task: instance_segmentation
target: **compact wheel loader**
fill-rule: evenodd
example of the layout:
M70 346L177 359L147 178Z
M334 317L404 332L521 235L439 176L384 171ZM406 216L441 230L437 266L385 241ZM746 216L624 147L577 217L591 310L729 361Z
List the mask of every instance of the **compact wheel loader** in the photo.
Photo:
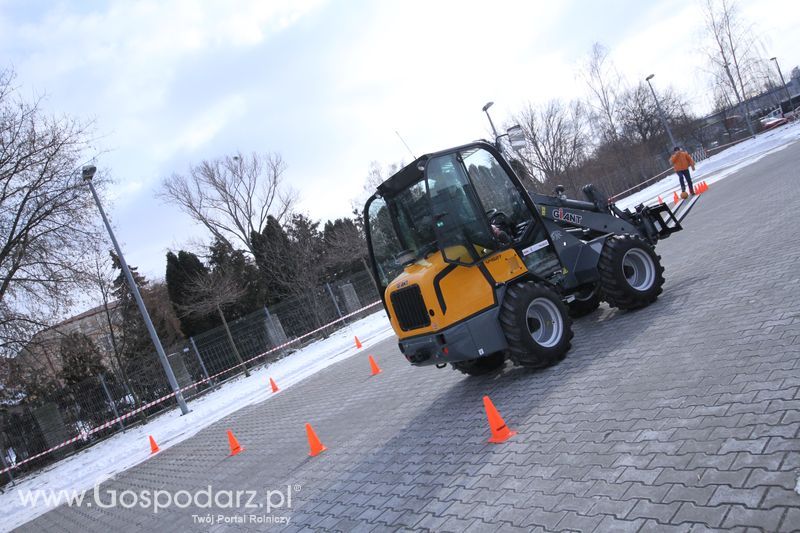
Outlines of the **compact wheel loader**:
M364 218L373 275L405 358L413 365L450 365L468 375L482 375L501 367L507 357L518 365L539 368L555 364L566 356L573 335L571 319L594 311L604 299L610 306L625 310L641 308L653 302L662 291L664 270L654 249L656 242L682 228L667 205L620 210L592 184L583 188L587 201L568 199L560 186L553 197L528 193L512 167L493 143L481 141L420 157L381 184L365 204Z

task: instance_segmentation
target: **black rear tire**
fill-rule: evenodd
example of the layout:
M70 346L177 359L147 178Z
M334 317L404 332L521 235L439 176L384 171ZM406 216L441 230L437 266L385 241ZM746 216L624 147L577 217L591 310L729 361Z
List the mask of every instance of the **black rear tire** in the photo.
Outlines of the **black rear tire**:
M656 254L654 248L637 235L624 234L611 236L606 241L598 264L602 297L610 306L625 310L637 309L649 305L661 294L664 281L664 269L660 262L660 256Z
M476 359L451 363L454 369L458 370L463 373L472 376L478 376L485 375L498 370L504 366L506 357L504 351L492 354Z
M595 311L599 306L601 302L599 287L595 286L574 294L575 298L573 301L567 304L569 312L569 316L572 318L579 318L587 315Z
M570 348L573 335L571 320L559 294L547 285L529 281L512 285L507 289L500 313L500 321L509 346L509 358L516 364L532 368L543 368L554 364L562 360Z

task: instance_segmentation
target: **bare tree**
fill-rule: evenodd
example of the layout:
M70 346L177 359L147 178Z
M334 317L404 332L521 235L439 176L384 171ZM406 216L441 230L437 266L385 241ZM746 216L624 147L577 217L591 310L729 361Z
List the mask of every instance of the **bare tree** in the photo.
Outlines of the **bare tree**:
M373 195L376 191L377 187L405 166L403 161L384 165L377 161L371 161L369 167L365 181L360 194L352 200L351 204L354 214L361 216L364 205L369 197Z
M88 145L87 127L70 118L53 118L41 112L39 100L29 103L18 99L12 83L15 75L10 71L0 71L0 352L16 352L36 330L47 325L48 317L55 318L61 310L70 304L73 289L81 283L87 267L84 252L98 236L95 220L96 210L80 176L79 168ZM97 185L102 187L104 179L95 179Z
M232 241L244 246L247 251L253 253L251 237L253 232L261 233L270 215L280 222L290 213L297 197L295 192L283 186L283 175L287 166L279 154L273 153L244 155L239 152L235 155L206 161L191 167L188 175L174 174L163 181L160 196L169 202L174 202L193 219L202 224L217 238L235 248Z
M639 84L622 92L619 98L619 124L622 135L631 142L648 144L656 138L665 135L663 124L654 103L652 94L644 82L640 82ZM667 121L671 122L683 119L687 105L680 96L670 89L663 91L657 91L658 99Z
M585 128L586 118L583 105L577 101L566 104L557 100L553 100L537 108L530 105L515 118L522 128L527 141L527 147L518 152L522 160L532 175L539 176L542 182L551 182L558 179L566 179L569 185L575 188L571 172L584 158L588 145L587 133Z
M653 101L653 97L649 90L644 83L640 82L633 88L623 93L620 99L620 118L622 134L631 140L646 143L650 141L656 136L664 132L659 115ZM658 97L666 117L671 116L663 94Z
M21 391L20 383L14 380L13 377L11 360L6 357L0 357L0 403L9 406L19 401L19 397L25 393Z
M224 308L236 302L244 296L246 291L234 277L221 269L218 269L209 273L195 276L188 285L187 290L189 298L188 303L180 304L178 311L185 315L205 316L214 312L218 313L226 333L234 355L240 366L244 369L245 375L249 377L250 373L241 356L236 346L223 311Z
M86 274L89 281L89 289L94 297L99 297L103 315L103 328L108 337L112 367L127 385L127 378L118 343L116 330L118 321L114 318L116 303L114 299L114 280L116 276L112 262L109 258L109 253L99 247L93 251L91 270Z
M597 130L595 135L604 141L616 141L618 137L618 97L622 83L621 78L611 62L608 49L600 43L594 43L587 62L582 73L590 95L588 101L592 111L592 123Z
M705 25L710 41L706 54L712 69L713 82L717 90L728 94L732 92L744 118L751 135L755 135L750 118L747 101L759 86L759 72L764 71L759 52L761 46L752 29L743 19L734 0L705 0L703 7L705 19Z

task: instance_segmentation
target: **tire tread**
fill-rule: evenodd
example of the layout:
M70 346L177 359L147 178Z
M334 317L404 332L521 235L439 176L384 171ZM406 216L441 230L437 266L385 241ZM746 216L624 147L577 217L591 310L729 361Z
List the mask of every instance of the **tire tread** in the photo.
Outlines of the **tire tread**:
M598 265L602 297L610 306L625 310L631 310L644 307L655 301L663 291L664 277L664 268L661 264L661 258L650 245L638 236L629 234L609 236L604 245ZM625 287L619 275L617 264L621 262L623 254L634 247L650 250L656 269L655 289L640 296L631 294L631 289Z
M500 322L509 346L508 354L510 359L516 364L530 368L544 368L555 364L564 359L571 346L571 340L574 335L572 328L572 321L558 293L544 284L528 281L510 286L507 291L501 307ZM545 291L557 305L561 312L564 323L564 339L560 348L549 355L537 354L531 354L530 347L526 345L523 335L529 335L527 331L521 331L518 325L518 315L522 307L527 310L528 293L533 290ZM532 355L539 357L532 359Z

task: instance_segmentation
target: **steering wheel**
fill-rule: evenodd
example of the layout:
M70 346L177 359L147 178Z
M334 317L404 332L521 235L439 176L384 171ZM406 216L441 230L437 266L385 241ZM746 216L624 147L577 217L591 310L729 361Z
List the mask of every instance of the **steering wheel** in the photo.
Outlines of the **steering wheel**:
M509 244L513 238L513 230L507 216L502 212L496 209L487 210L487 216L491 225L498 230L500 233L496 235L503 244Z
M438 250L438 244L436 240L428 243L420 247L417 253L418 257L424 259L431 254Z
M509 230L510 224L508 218L504 213L499 211L496 209L492 209L487 212L487 216L489 220L490 224L494 225L505 231Z

